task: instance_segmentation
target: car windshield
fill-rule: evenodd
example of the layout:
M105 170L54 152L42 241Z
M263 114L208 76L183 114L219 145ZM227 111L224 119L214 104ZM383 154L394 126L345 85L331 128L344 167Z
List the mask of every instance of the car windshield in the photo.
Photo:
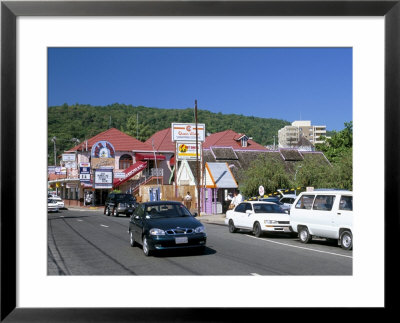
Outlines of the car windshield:
M253 204L254 212L257 213L285 213L278 205L274 204L258 203L260 204Z
M129 194L126 194L122 195L116 195L115 198L116 202L135 202L135 200L133 196Z
M48 203L57 203L52 199L48 199Z
M190 212L188 211L186 207L181 204L170 204L167 203L163 204L156 204L152 205L150 204L145 206L145 214L146 216L150 216L152 218L164 218L181 217L185 217L192 216Z

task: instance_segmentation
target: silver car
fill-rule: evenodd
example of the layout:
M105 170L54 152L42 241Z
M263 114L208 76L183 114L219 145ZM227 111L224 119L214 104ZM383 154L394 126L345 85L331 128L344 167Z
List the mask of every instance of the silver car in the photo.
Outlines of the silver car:
M54 199L50 198L48 198L48 212L59 212L59 207L57 203Z

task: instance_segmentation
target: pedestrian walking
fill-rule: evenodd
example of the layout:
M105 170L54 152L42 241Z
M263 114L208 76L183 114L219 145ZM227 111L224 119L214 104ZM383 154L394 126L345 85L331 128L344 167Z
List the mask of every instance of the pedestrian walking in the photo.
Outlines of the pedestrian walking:
M186 208L190 210L191 206L192 196L191 197L190 192L187 192L187 194L184 198L184 203L186 207Z

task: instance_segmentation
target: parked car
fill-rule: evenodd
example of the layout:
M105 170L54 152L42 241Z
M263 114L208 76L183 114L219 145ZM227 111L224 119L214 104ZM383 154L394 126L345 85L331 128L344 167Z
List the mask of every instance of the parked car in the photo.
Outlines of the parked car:
M339 244L344 249L348 250L352 248L353 242L352 232L353 216L353 195L352 191L334 190L318 191L311 192L302 192L295 201L290 210L290 224L294 232L298 232L300 241L304 243L311 241L313 236L338 240Z
M64 201L58 196L54 196L50 199L52 199L58 204L59 208L60 209L64 209L65 207Z
M130 244L132 247L138 244L142 244L144 253L147 257L157 250L175 249L194 248L201 252L205 251L206 240L207 236L203 224L195 218L196 214L192 215L190 212L182 203L173 201L155 201L139 204L130 220L129 226Z
M116 193L111 193L107 198L105 204L104 213L108 216L112 215L113 216L119 216L120 214L124 214L128 216L132 215L137 205L136 199L130 194Z
M281 197L279 201L283 204L282 208L289 210L290 210L291 206L294 202L297 197L295 194L286 194Z
M54 199L50 198L48 198L48 212L59 212L59 207L57 203Z
M225 222L229 227L229 232L233 233L240 229L249 231L253 231L254 235L258 237L261 236L263 232L284 232L291 233L289 215L281 209L281 207L275 203L271 202L257 201L247 201L249 202L244 202L238 205L235 209L227 211Z
M287 213L289 213L290 207L285 205L281 202L279 197L277 196L273 196L265 198L260 198L259 201L271 202L276 204L281 208Z

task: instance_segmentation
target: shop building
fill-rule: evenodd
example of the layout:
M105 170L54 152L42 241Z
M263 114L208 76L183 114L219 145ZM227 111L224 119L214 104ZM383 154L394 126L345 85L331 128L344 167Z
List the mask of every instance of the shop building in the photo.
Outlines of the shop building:
M167 158L163 155L156 154L151 146L136 139L122 132L115 128L111 128L79 144L65 152L65 155L74 155L74 162L61 161L61 166L66 171L62 174L55 172L49 174L49 189L54 190L65 200L67 205L82 205L86 203L85 199L88 195L92 195L91 204L99 205L103 205L108 194L112 189L117 189L124 193L127 192L134 194L138 192L140 184L149 183L156 181L163 182L162 172L160 172L162 162ZM106 169L112 169L112 183L111 187L105 188L96 188L94 184L94 178L95 170L104 169L104 174L107 175ZM101 147L98 150L113 148L112 158L95 158L93 155L93 147L99 143ZM81 165L89 165L90 169L90 180L83 181L80 172ZM106 147L108 142L110 147Z

